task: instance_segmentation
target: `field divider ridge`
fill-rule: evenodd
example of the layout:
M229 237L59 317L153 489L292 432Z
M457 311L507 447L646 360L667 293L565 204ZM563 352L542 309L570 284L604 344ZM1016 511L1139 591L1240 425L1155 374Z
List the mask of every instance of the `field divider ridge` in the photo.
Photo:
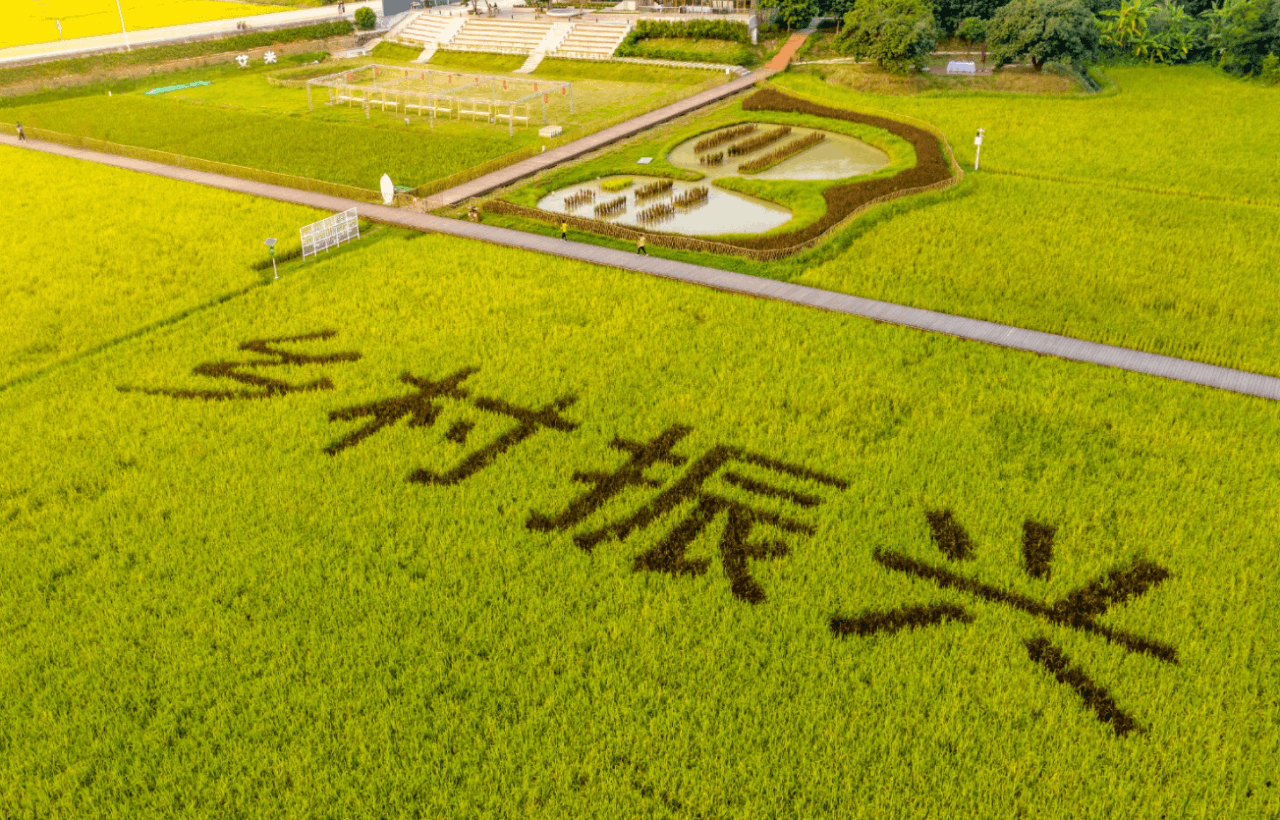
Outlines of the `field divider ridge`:
M95 162L101 164L334 212L357 208L361 217L380 223L475 240L618 268L739 294L785 302L1078 362L1089 363L1272 400L1280 400L1280 378L1199 362L840 293L672 260L449 218L388 206L367 204L338 197L49 143L20 142L14 137L0 133L0 144Z

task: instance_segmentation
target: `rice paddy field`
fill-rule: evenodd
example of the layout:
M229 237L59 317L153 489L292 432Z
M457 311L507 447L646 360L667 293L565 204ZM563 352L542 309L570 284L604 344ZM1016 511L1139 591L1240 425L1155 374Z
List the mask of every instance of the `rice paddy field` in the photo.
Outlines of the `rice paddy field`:
M0 48L59 40L59 33L56 23L60 21L62 26L61 36L68 39L120 33L120 14L129 30L155 28L230 18L241 18L288 9L284 2L279 6L211 0L120 0L121 8L118 13L114 0L8 0L5 10L6 25L0 32Z
M0 300L6 307L0 342L0 385L8 384L152 326L263 284L270 276L250 267L268 257L262 241L271 236L282 239L281 248L298 245L297 227L325 216L309 209L273 202L257 202L223 192L11 148L0 148L0 199L7 214L3 243L4 273L0 280ZM50 189L50 180L69 180L91 196L76 197L71 209L65 195Z
M918 118L941 128L968 174L963 184L945 192L908 198L875 209L814 250L772 263L653 249L653 253L883 300L1270 374L1280 374L1280 325L1269 306L1280 302L1280 283L1275 274L1280 252L1280 158L1268 143L1279 122L1280 91L1228 79L1204 67L1107 69L1112 88L1098 95L923 94L906 96L860 94L841 87L839 68L825 67L826 78L806 68L775 76L769 84L804 99L869 113L886 112ZM732 105L644 135L582 165L581 171L633 167L637 157L663 151L675 137L712 128L734 112ZM758 188L757 194L792 208L799 219L820 211L797 190ZM563 168L505 195L519 202L574 177L576 168ZM973 173L973 137L980 126L986 130L980 172ZM530 221L507 218L504 224L551 232Z
M282 266L280 280L149 329L141 312L129 337L0 388L0 817L99 817L1090 818L1273 817L1280 813L1280 666L1273 646L1280 619L1276 606L1280 404L449 238L381 230L331 256ZM67 289L118 295L87 266L54 267L82 241L87 220L45 187L6 202L44 215L44 242L7 243L0 283L57 268L69 283L0 302L5 330L56 322ZM110 257L145 301L151 280L199 273L161 247L170 237L131 235ZM229 247L292 215L247 199L205 219ZM125 171L41 167L29 153L4 152L4 175L50 172L85 187L136 184ZM135 221L161 224L173 203L138 198L127 206ZM229 257L221 277L251 282Z
M286 80L321 75L356 63L269 69L260 65L245 71L232 64L190 70L116 84L110 97L106 85L6 100L0 119L61 132L374 190L384 172L398 184L415 187L549 141L537 136L541 112L535 105L535 121L509 136L507 126L472 120L438 118L433 129L427 117L405 117L374 109L369 120L359 106L328 106L323 88L313 94L317 108L311 112L305 87L284 87L268 82L273 74ZM567 80L573 84L573 114L566 98L552 101L548 120L565 128L563 140L582 136L723 81L725 77L708 72L641 67L626 71L548 60L532 75L511 75L508 69L486 70L491 63L474 62L465 68L443 64L444 69L536 80ZM147 95L148 90L196 83L205 84L157 95Z

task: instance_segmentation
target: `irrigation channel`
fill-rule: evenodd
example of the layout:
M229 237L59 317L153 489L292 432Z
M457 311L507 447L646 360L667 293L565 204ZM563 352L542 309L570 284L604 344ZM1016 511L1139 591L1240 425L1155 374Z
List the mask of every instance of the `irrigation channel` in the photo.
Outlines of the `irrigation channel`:
M782 205L716 186L715 179L735 177L764 180L833 181L873 173L890 164L887 154L851 136L809 128L757 124L736 125L703 134L677 145L666 158L671 164L703 175L698 181L675 181L661 196L644 196L647 188L667 179L649 175L615 175L569 186L543 196L536 205L541 210L603 219L625 225L696 236L763 233L778 228L791 220L792 210ZM739 171L740 166L757 161L801 140L813 144L757 173ZM614 207L597 214L596 207L614 203L625 197L625 207ZM711 147L706 146L735 131L739 133ZM749 143L763 143L749 150L740 150Z

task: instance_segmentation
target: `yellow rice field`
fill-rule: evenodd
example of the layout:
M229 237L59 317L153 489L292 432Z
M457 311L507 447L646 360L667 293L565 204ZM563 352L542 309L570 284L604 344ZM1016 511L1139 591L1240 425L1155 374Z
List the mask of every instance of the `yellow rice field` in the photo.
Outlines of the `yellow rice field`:
M115 33L120 31L120 19L115 0L5 0L5 26L0 29L0 48L59 40L57 22L61 22L63 38L70 39ZM279 7L212 0L119 0L126 28L136 30L255 15L283 10Z

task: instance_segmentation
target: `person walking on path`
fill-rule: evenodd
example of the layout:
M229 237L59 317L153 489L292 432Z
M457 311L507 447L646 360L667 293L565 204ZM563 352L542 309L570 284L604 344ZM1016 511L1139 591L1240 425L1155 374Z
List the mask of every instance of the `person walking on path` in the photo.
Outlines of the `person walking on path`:
M647 256L648 254L645 245L645 235L641 233L637 241L637 253L642 254Z
M25 130L19 121L16 125L17 134L19 141L26 141L27 139L25 134Z
M562 241L567 241L567 232L568 228L567 221L562 221L561 228L561 233Z

